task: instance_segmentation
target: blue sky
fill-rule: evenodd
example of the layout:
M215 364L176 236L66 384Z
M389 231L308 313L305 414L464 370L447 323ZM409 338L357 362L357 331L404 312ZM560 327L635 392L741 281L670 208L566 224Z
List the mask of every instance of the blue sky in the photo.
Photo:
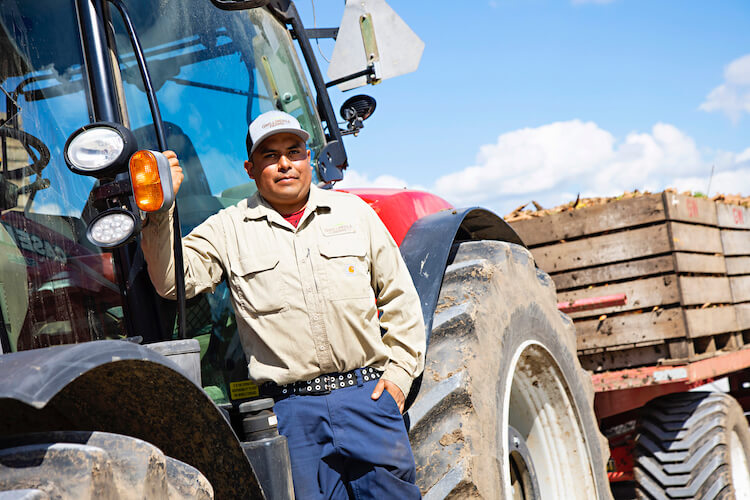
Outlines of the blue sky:
M344 93L332 89L335 108L354 93L368 93L377 99L378 108L359 136L345 138L350 164L343 186L376 186L421 188L438 193L457 206L482 205L504 214L533 199L547 208L582 196L611 196L633 189L657 191L667 187L706 192L712 167L711 192L750 194L750 23L750 5L745 1L641 0L503 0L468 2L420 2L393 0L388 2L426 44L418 71ZM343 12L343 0L315 0L316 26L338 26ZM301 0L296 4L308 27L313 27L311 1ZM320 41L321 52L330 59L334 43Z

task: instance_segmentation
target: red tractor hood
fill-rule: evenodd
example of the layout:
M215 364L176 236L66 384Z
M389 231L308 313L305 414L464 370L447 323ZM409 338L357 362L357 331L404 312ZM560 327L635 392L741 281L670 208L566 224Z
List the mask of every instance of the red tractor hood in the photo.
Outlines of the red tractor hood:
M371 206L381 219L398 245L400 245L412 224L420 218L439 211L454 208L447 201L433 194L426 192L402 189L362 188L354 189L340 189L339 191L351 193L361 198Z

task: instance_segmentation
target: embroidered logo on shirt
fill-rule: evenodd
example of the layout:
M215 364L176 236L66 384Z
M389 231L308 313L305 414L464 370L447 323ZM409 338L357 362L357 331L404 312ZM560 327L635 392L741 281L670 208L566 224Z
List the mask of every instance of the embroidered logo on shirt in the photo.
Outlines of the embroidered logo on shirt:
M342 223L333 226L327 227L323 227L322 230L324 236L334 236L343 234L354 233L355 231L353 225L346 223Z

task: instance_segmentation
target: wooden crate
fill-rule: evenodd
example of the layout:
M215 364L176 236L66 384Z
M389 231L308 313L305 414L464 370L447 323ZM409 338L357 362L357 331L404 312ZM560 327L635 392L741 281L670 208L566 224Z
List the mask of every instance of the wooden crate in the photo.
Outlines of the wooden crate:
M570 314L576 324L579 354L585 367L592 369L616 369L667 360L693 360L712 355L719 350L734 350L742 344L733 292L723 252L722 236L718 224L716 204L708 200L669 193L660 193L510 223L531 249L538 266L549 273L557 286L559 301L568 301L624 293L628 297L625 305Z
M737 309L738 327L744 332L745 340L749 340L750 320L750 209L737 205L717 204L717 220L720 232L726 269L733 301Z

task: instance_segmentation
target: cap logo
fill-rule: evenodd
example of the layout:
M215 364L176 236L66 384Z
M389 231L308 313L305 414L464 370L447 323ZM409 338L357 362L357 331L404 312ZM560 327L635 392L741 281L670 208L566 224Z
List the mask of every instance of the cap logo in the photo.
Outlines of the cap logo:
M283 119L279 119L263 124L262 127L263 129L272 128L282 125L289 124L290 122L289 120Z

